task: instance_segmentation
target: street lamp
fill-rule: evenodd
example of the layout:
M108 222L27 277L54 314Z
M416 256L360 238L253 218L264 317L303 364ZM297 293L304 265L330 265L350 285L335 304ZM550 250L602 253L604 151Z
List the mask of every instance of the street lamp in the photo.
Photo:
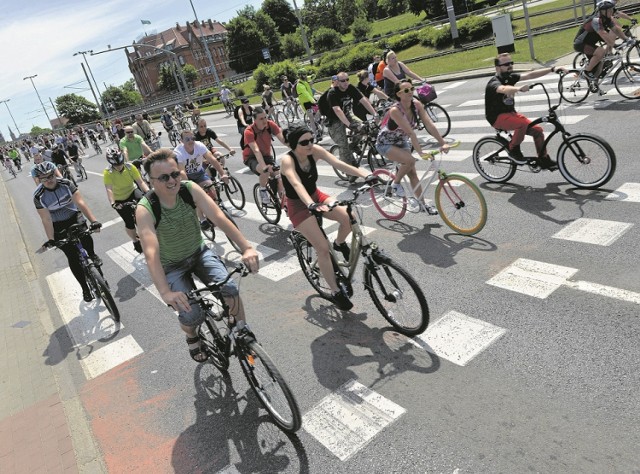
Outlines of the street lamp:
M11 99L8 99L0 101L0 103L4 103L13 121L15 127L18 132L18 136L22 135L21 134L13 116L9 108L8 103Z
M195 19L199 27L199 31L201 40L204 46L208 60L210 64L211 71L213 72L215 81L218 88L220 87L220 83L218 75L210 52L208 46L207 42L203 35L203 32L201 24L197 16L192 0L189 0L194 14Z
M102 115L102 98L98 87L94 77L92 71L86 58L87 53L91 54L93 53L92 49L87 51L79 51L73 54L74 57L80 54L83 55L84 61L95 86L95 92L91 83L87 76L87 80L101 115ZM100 96L100 101L98 100L98 96ZM97 96L95 95L97 91Z
M39 100L45 114L48 120L49 124L50 127L51 125L51 120L48 114L40 96L38 92L34 83L33 78L37 77L37 74L34 75L25 77L24 76L23 80L27 80L28 78L30 80Z

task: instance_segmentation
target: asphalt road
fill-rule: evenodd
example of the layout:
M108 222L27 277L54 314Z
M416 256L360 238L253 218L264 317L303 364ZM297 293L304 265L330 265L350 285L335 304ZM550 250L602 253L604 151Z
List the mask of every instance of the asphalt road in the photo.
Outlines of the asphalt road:
M573 189L558 172L517 173L508 185L485 184L469 158L476 139L493 131L483 121L481 100L486 78L438 84L438 102L450 112L453 122L451 136L463 142L442 165L447 171L467 173L480 185L489 205L489 223L475 238L454 234L439 218L413 214L396 223L381 218L365 198L364 224L374 229L370 235L419 281L428 299L432 322L423 339L411 341L391 330L358 283L352 312L342 313L316 295L291 260L286 217L279 227L261 222L251 210L254 176L236 172L247 194L248 214L237 221L250 241L262 245L264 273L243 279L241 289L252 327L289 382L306 421L296 437L287 437L270 422L235 365L226 380L209 365L197 365L190 359L173 314L145 287L143 259L134 256L121 222L107 227L95 239L122 314L122 328L78 300L76 284L64 271L66 258L58 251L32 257L49 302L56 336L62 343L90 423L110 471L201 472L634 472L640 468L638 344L640 304L638 216L640 205L637 122L639 103L624 101L614 93L578 106L562 106L560 114L570 131L594 133L607 138L617 154L616 176L602 189L591 191ZM31 201L33 182L24 175L6 184L18 208L27 249L37 250L45 236ZM100 221L107 222L118 217L108 204L100 175L106 163L102 155L84 160L90 178L79 187ZM207 116L209 126L236 148L239 137L232 119L219 114ZM532 118L543 112L546 106L540 91L519 95L520 110ZM351 186L326 173L320 177L320 188L346 193ZM244 168L237 157L227 162L232 172ZM534 148L528 139L523 151Z

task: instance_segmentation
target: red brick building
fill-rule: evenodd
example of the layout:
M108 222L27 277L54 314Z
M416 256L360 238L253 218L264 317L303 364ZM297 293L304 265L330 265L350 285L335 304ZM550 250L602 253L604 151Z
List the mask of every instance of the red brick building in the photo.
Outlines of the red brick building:
M187 64L193 65L198 72L199 78L194 85L196 89L209 86L215 85L215 75L209 71L210 65L204 46L200 38L200 31L199 24L195 21L182 26L176 22L176 26L161 32L145 36L136 43L133 51L126 50L129 67L140 92L145 99L164 94L157 86L160 70L163 65L170 65L173 60L173 56L162 51L141 45L149 45L165 49L177 54L177 59L181 67ZM220 81L233 75L235 71L229 70L228 60L224 46L227 32L223 25L210 19L205 21L201 21L202 31L215 66L218 77Z

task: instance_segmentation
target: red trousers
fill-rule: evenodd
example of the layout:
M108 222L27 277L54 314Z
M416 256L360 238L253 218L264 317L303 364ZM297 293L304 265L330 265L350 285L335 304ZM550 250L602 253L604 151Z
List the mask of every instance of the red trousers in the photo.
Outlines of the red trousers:
M543 128L538 125L528 128L531 121L523 115L515 112L499 114L492 127L503 130L513 131L512 139L509 145L510 150L519 145L523 142L525 135L532 135L538 156L542 157L547 155L544 145L544 133Z

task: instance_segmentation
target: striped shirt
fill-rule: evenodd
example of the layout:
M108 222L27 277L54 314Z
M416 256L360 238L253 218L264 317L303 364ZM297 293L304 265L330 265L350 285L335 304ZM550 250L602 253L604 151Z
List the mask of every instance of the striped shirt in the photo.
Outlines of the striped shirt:
M78 213L78 209L76 205L73 201L72 196L77 190L76 185L71 181L61 178L56 178L56 187L52 189L46 188L43 184L39 184L34 193L34 204L37 209L48 209L50 213L53 222L59 222L69 219Z

